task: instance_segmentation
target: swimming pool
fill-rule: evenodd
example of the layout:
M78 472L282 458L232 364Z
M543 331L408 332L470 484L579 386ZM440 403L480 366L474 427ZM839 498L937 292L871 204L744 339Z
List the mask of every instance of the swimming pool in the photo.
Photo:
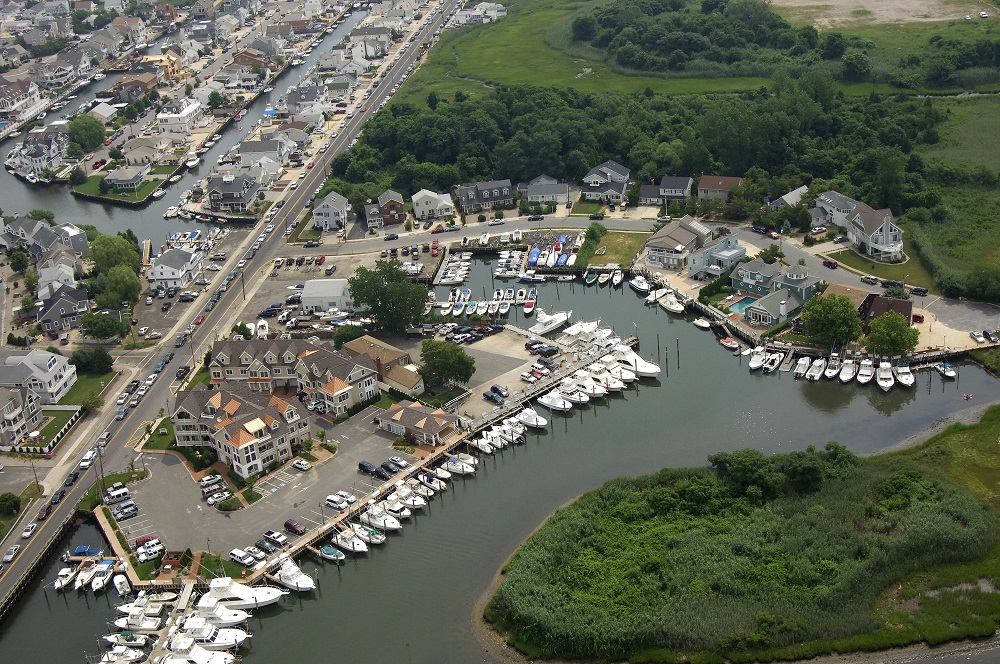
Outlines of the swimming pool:
M746 296L728 306L729 310L741 314L743 314L746 307L755 302L756 302L757 298L750 296Z

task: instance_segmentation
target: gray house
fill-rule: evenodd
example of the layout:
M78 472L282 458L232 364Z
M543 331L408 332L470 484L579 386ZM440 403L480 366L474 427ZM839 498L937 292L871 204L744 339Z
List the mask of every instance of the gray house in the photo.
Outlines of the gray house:
M727 271L742 260L746 255L746 249L739 245L738 234L732 234L713 241L707 241L703 247L691 251L688 260L689 274L696 279L701 280L717 277Z
M583 181L582 198L586 200L594 200L620 204L627 198L628 182L630 173L629 169L614 161L609 160L593 168L584 176Z
M510 207L513 203L514 190L509 179L481 182L460 186L458 191L459 203L464 214L497 208Z
M648 266L662 269L681 270L690 267L690 256L699 249L703 248L711 235L711 230L689 215L685 215L676 226L672 224L667 224L647 240L645 247L647 251L645 261Z
M564 204L569 201L569 183L561 182L544 174L536 177L527 183L518 184L518 189L521 193L523 198L529 202Z

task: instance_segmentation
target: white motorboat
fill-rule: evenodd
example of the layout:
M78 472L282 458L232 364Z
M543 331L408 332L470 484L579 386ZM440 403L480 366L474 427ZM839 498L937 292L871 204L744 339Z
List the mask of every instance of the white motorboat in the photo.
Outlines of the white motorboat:
M515 416L518 421L526 426L536 428L542 428L547 426L547 420L543 417L537 414L537 412L530 408L525 408Z
M660 374L661 369L659 365L645 360L632 350L629 346L623 345L618 345L612 351L615 361L631 370L636 376L643 377L655 377Z
M113 633L102 636L102 640L114 646L124 646L132 648L144 648L149 642L149 636L142 634L135 634L128 630Z
M424 497L416 493L404 482L401 480L396 482L396 491L388 496L388 500L396 500L411 510L421 509L425 507L427 503Z
M572 379L562 381L557 389L557 395L563 398L573 404L578 405L589 403L590 397L583 391L576 384Z
M479 460L476 456L465 453L457 453L455 456L458 460L467 464L474 468L479 465Z
M805 378L809 381L813 382L818 381L822 377L826 367L826 359L821 357L814 360L806 373Z
M576 387L591 398L604 398L607 394L607 389L602 385L596 382L592 374L584 369L575 371L572 378L568 378L563 381L572 380Z
M490 301L482 300L477 303L476 309L474 313L481 316L487 314L490 306Z
M80 567L75 580L74 587L77 590L85 589L88 587L96 572L96 560L84 560Z
M623 282L624 275L621 269L617 269L613 271L611 278L611 282L613 287L617 287Z
M915 378L910 368L908 363L901 361L895 364L892 369L895 379L901 386L908 387L913 386L915 382Z
M360 514L359 519L363 524L385 531L393 531L401 529L401 524L396 518L390 515L372 501L369 501L369 508Z
M161 188L157 188L151 194L152 198L157 199L162 198L166 194L166 190Z
M625 383L630 383L635 381L637 377L636 373L630 369L620 364L612 357L603 358L598 364L603 364L609 374Z
M221 628L198 616L191 616L183 621L181 628L182 632L194 639L195 643L208 650L230 650L237 649L250 636L245 630L234 628Z
M442 316L446 316L451 313L454 306L454 302L448 302L440 308L439 313Z
M508 445L508 441L500 435L495 426L487 431L483 431L482 437L473 441L475 447L485 454L492 454Z
M505 300L498 304L498 311L497 313L501 316L505 316L509 315L511 304L510 302Z
M289 589L300 592L309 592L315 590L316 585L314 579L302 571L288 553L284 553L279 555L280 565L275 574L279 583Z
M895 382L893 375L891 364L888 362L884 361L879 363L876 373L876 381L878 385L883 391L887 392L894 386Z
M609 392L613 391L618 392L624 390L625 384L621 379L609 373L604 365L594 365L590 370L594 380L598 384L602 386Z
M867 384L875 377L875 369L873 361L870 359L866 358L861 360L857 374L857 381L861 384Z
M70 567L65 567L60 570L57 575L57 578L54 582L53 586L56 591L60 590L69 584L70 584L76 573L76 568Z
M323 559L338 563L346 559L345 554L339 549L329 544L325 544L320 546L318 555Z
M131 648L121 645L115 645L108 651L103 654L97 664L120 664L123 662L136 662L140 661L146 657L146 653L140 649Z
M467 306L465 302L458 302L453 305L452 315L455 317L459 317L463 314L466 307Z
M650 283L641 275L637 275L629 281L630 288L640 295L645 295L649 293L650 289Z
M131 592L131 587L127 578L124 574L115 574L112 579L112 582L119 596L123 597L127 595Z
M418 474L418 480L422 486L436 493L447 491L447 484L442 480L436 476L433 472L426 471Z
M338 547L348 553L366 553L368 550L367 544L358 537L353 529L347 530L339 530L332 538L332 542Z
M658 301L661 308L671 313L678 314L684 313L684 305L679 302L673 293L669 293Z
M659 299L666 296L672 290L668 288L660 288L656 289L650 290L648 294L645 299L645 305L652 305L656 303Z
M200 157L194 157L185 161L185 165L188 169L192 169L197 168L201 161Z
M396 498L394 495L391 501L388 496L385 500L377 502L379 507L383 509L388 514L400 521L408 519L412 516L412 512Z
M565 412L571 410L573 406L572 402L560 395L557 391L553 391L540 396L536 401L540 404L548 408L553 411Z
M450 480L452 476L451 473L442 466L434 467L431 472L440 480Z
M838 353L833 352L830 357L824 372L824 377L828 379L832 379L838 376L840 371L841 365L842 364Z
M178 182L182 179L182 175L178 174L177 174L168 178L168 183L173 184Z
M161 616L165 607L165 603L153 601L150 597L140 592L139 596L134 601L117 605L116 609L118 613L128 615L135 611L141 610L145 616Z
M244 623L251 616L248 612L243 610L230 608L214 597L211 597L199 603L194 614L203 618L213 624L225 627L234 626Z
M158 664L233 664L236 655L221 651L210 651L197 644L191 636L181 633L176 633L170 638L168 646L171 652L160 660Z
M538 308L536 315L536 324L528 329L529 333L541 336L553 331L567 324L572 315L572 311L558 312L551 314L546 313L542 308Z
M443 465L446 470L453 474L464 475L475 475L475 467L456 457L449 457L444 463Z
M946 362L942 362L935 365L935 368L942 377L948 379L954 379L957 377L957 373L952 365Z
M767 354L763 363L762 368L764 373L771 373L777 371L785 357L785 353L779 352Z
M841 364L840 370L838 376L841 383L849 383L854 380L858 371L858 364L851 358L845 358Z
M115 561L103 561L95 566L94 573L90 583L90 588L95 592L103 590L114 574Z
M97 81L102 80L106 78L106 74L103 72L96 72L92 77L93 80Z
M163 214L164 218L170 218L177 217L179 213L179 210L177 206L169 206Z
M412 477L406 480L406 485L412 492L426 501L431 499L436 494L435 490L423 484L420 480L415 477Z
M158 631L161 627L163 622L160 618L152 616L147 616L141 608L135 609L126 616L116 619L113 624L118 628L124 630L141 633L148 633Z
M693 324L700 329L711 329L711 322L704 318L698 318L693 321Z
M379 545L385 543L386 537L384 533L368 525L356 523L352 523L351 526L357 538L364 543L375 545Z
M799 379L804 377L810 368L811 364L811 360L807 355L799 358L794 369L793 374L794 378Z
M750 371L755 371L763 367L768 354L763 346L757 346L751 352L748 367Z
M271 586L250 586L237 582L230 577L221 577L210 580L209 591L199 599L198 605L199 609L208 597L219 600L225 604L227 608L236 609L251 609L270 605L279 601L282 596L289 594L288 590Z

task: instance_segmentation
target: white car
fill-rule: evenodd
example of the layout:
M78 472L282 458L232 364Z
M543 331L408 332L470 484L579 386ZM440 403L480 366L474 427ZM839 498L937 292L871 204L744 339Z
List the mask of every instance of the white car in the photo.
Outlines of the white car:
M341 490L334 494L335 497L343 500L348 503L352 504L356 502L357 498L354 494Z
M206 269L217 272L217 271L221 271L223 268L219 265L215 263L210 263L212 264L208 265Z
M9 547L4 556L0 562L8 563L14 560L18 553L21 547L20 545L14 545Z
M21 534L21 539L27 539L31 537L34 533L37 528L37 523L29 523L24 529Z
M407 462L398 456L390 456L389 461L401 468L405 468L409 466L408 462Z
M126 393L123 393L117 398L116 403L119 405L123 405L128 401L129 397L129 393L125 392Z
M247 263L247 259L241 259L237 264L237 269L241 269L245 267Z
M139 337L145 336L149 331L149 327L145 326L141 327L140 327L137 333Z
M257 237L257 242L264 242L266 239L266 234L263 234L263 233Z
M155 374L151 374L146 378L145 383L148 386L152 386L155 381L156 381L157 375L157 374L153 373Z
M268 224L265 229L265 233L269 233L273 231L274 230L274 226L272 224Z
M982 333L978 331L970 331L970 335L976 343L981 344L985 343L986 339Z
M293 461L292 466L297 469L301 471L309 471L312 467L310 463L304 459L298 458Z
M136 393L138 396L143 397L148 392L149 386L148 386L144 384L142 385L141 385Z
M208 505L213 506L226 500L232 496L231 492L225 491L221 491L211 495L208 499Z
M145 300L145 304L148 306L153 304L153 299L151 296L147 296Z
M534 384L537 380L534 375L527 372L520 373L520 379L529 384Z
M258 561L262 561L266 558L266 554L258 548L254 546L249 546L244 550Z
M326 506L339 511L343 511L349 509L349 504L341 498L335 495L328 495L325 499L325 504Z
M153 340L162 338L162 333L158 332L152 332L147 335L147 339L149 340Z

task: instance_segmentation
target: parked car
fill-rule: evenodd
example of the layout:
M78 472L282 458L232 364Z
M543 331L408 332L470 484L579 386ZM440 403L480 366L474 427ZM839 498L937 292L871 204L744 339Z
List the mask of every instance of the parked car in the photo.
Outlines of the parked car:
M392 233L388 234L384 237L385 242L386 241L391 241L396 240L399 238L398 234Z
M505 399L510 395L507 389L497 384L491 386L490 390L494 393Z
M391 475L397 474L402 469L390 461L386 460L380 464L381 468Z
M865 275L861 277L861 281L866 284L877 285L879 282L877 278L873 276L869 275Z
M269 530L264 533L264 538L279 547L283 547L288 544L288 540L286 536L278 531Z
M590 221L591 220L603 220L605 216L604 213L603 213L597 212L599 213L594 213L589 216Z
M37 512L36 518L38 521L42 521L48 518L51 514L53 510L53 505L50 503L42 506L38 513Z
M823 265L831 269L836 269L839 265L837 261L832 259L827 259L822 261Z
M261 539L255 542L255 546L266 554L270 555L278 551L278 548L273 545L272 543L265 539Z
M983 334L989 341L993 343L997 343L1000 339L994 330L990 329L984 329Z
M285 521L284 526L285 530L293 534L298 535L302 535L306 533L307 529L299 522L293 519L289 519Z
M909 294L919 296L926 296L928 293L928 289L925 287L915 286L910 288Z
M343 511L349 509L349 504L341 498L335 495L327 495L324 502L326 506L339 511Z
M385 481L390 479L390 475L384 470L375 466L371 463L363 460L364 461L359 462L359 469L360 471L378 478Z
M335 492L335 496L344 500L350 504L356 503L357 499L355 495L343 490Z
M504 401L503 397L496 393L491 391L487 391L482 394L484 399L497 405L502 405Z
M982 333L978 331L974 330L975 331L970 331L970 335L976 343L982 344L986 342L986 339Z
M310 463L304 459L298 458L293 461L292 466L297 469L301 471L309 471L312 467Z

